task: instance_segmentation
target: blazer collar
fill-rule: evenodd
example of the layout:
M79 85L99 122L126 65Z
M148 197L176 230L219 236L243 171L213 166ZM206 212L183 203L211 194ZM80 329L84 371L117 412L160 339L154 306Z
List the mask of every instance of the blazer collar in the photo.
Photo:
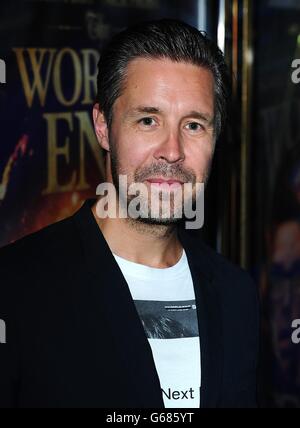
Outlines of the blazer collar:
M124 277L90 209L96 200L87 200L79 211L73 216L81 237L85 259L93 294L96 300L107 302L101 306L107 319L107 328L110 328L112 339L117 348L131 382L136 407L147 408L160 408L164 407L158 375L156 370L150 345L147 339L129 289ZM201 351L201 407L217 407L221 387L222 339L220 309L216 291L214 285L213 267L205 253L205 247L196 239L192 237L185 231L179 229L179 238L186 252L194 285L198 319ZM124 330L130 332L130 336L122 334ZM113 313L118 315L112 317Z

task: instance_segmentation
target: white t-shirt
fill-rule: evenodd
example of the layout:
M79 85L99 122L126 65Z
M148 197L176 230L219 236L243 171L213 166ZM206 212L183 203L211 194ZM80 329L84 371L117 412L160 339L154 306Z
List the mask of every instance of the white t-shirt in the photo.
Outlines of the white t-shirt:
M172 267L160 269L138 264L130 261L113 254L127 282L133 299L142 322L151 347L156 368L160 381L165 408L199 408L200 404L201 371L200 354L200 346L195 297L193 283L185 251L184 250L180 260Z

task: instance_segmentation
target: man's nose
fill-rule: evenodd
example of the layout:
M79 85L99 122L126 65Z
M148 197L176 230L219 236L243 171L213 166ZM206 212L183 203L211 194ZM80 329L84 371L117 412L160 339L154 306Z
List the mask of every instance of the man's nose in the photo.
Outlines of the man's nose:
M181 161L183 161L185 157L183 148L183 144L179 135L177 131L169 132L168 133L163 140L156 149L154 156L157 160L162 159L170 163L175 163Z

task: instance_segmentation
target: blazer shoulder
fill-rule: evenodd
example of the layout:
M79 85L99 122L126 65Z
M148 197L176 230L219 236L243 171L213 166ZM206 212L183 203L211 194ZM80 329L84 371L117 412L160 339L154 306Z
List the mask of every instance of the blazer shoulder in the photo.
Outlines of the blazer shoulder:
M0 249L0 270L25 263L32 262L38 258L49 256L51 254L57 254L65 250L67 247L71 249L72 245L70 241L74 235L72 217L68 217L68 218L52 224L38 231L24 237L1 248Z
M201 253L204 255L205 263L215 279L215 283L220 291L230 294L230 290L237 295L243 294L248 295L250 294L257 299L258 291L257 285L249 274L249 272L229 260L202 241L201 240L200 248Z

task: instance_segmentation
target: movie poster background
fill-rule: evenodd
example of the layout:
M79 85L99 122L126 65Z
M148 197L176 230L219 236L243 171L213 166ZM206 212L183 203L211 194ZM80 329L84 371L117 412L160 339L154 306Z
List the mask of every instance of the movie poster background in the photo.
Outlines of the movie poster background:
M293 69L292 64L293 60L300 57L300 2L296 0L264 0L256 2L255 25L255 70L253 119L252 166L252 249L254 275L260 286L262 302L262 361L261 372L263 407L300 407L300 345L292 342L292 321L300 318L300 84L293 83L292 78Z
M97 185L101 182L103 175L103 159L92 128L91 110L96 92L97 63L101 46L114 33L137 21L167 17L178 18L197 26L197 2L190 0L179 2L163 0L54 0L13 1L0 4L0 57L6 61L6 84L0 84L0 247L73 213L87 197L94 197Z

